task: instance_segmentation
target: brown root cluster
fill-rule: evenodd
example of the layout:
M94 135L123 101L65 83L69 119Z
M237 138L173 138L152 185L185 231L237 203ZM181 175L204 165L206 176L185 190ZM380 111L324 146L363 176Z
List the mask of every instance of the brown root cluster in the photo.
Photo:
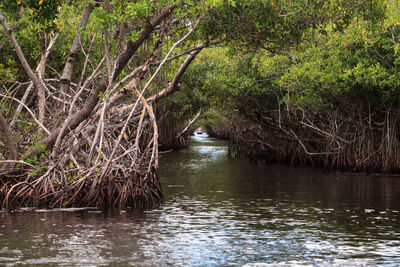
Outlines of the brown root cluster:
M162 104L157 106L157 121L159 129L159 137L160 151L168 151L185 149L189 147L189 136L194 134L194 130L192 126L197 120L201 114L201 110L195 115L191 117L188 121L184 121L180 118L175 118L177 117L171 114L175 111L178 111L182 109L182 107L177 105L171 104L168 105ZM185 118L193 114L185 114Z
M91 206L106 207L110 206L131 207L142 207L158 205L162 202L163 196L156 170L158 153L157 142L157 128L154 120L149 114L151 107L142 103L132 107L128 105L119 105L108 110L104 109L106 100L97 106L97 114L64 137L56 154L50 156L48 160L43 160L37 165L22 171L20 167L17 171L2 172L0 197L3 201L3 206L44 206L48 207Z
M368 101L354 98L350 101L342 99L335 104L322 110L314 111L297 108L267 100L260 104L256 101L252 102L243 102L238 113L231 114L231 150L235 155L249 158L254 161L261 160L272 162L320 167L332 170L338 170L352 172L379 173L400 173L400 107L396 106L394 102L374 108Z
M157 114L159 130L160 134L159 135L160 150L164 151L179 150L187 148L189 145L188 138L189 132L187 131L181 134L183 127L179 121L171 115L171 111L167 107L163 105L158 107Z
M221 139L230 139L231 137L230 127L228 123L221 123L217 125L207 125L205 128L206 131L209 136Z

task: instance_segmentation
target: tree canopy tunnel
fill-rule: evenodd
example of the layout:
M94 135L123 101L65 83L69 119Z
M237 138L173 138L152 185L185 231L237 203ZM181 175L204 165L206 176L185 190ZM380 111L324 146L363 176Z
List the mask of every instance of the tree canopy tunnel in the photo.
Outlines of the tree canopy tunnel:
M297 155L311 155L329 146L329 153L352 149L346 143L357 144L351 137L331 132L353 127L344 119L349 115L365 127L365 134L382 140L371 155L392 155L387 160L389 169L396 165L397 148L393 149L393 140L398 140L398 102L396 93L389 90L397 81L395 75L397 52L381 60L376 57L396 50L398 26L391 20L396 14L385 17L388 4L396 5L396 1L304 1L264 0L244 1L222 0L193 1L173 0L148 1L142 0L92 0L78 1L56 0L20 0L0 2L0 21L3 28L0 35L0 124L0 199L3 207L25 205L54 207L87 206L149 207L162 203L163 196L157 172L159 151L187 146L188 131L198 118L212 114L208 110L218 110L225 136L237 141L243 137L241 125L253 132L256 144L268 142L273 136L297 145L290 153ZM364 59L361 66L355 62L358 58L339 61L344 49L338 48L354 27L371 38L365 44L356 38L346 45L347 50ZM355 96L363 110L347 108L345 113L338 114L330 112L338 107L349 107L339 97ZM351 71L337 77L330 73L342 61ZM336 48L338 62L330 61L324 45ZM310 71L319 68L329 80L315 82L320 73ZM387 30L373 39L374 27ZM313 49L318 49L320 62L312 58ZM334 86L332 80L351 85L343 87ZM363 154L361 165L374 157ZM332 96L327 88L342 88ZM363 55L357 54L356 47L364 45ZM376 125L380 130L369 132L369 125ZM373 104L376 108L365 114L365 108ZM362 97L365 90L369 92L367 101ZM326 122L326 115L336 120ZM361 142L365 147L376 145ZM362 72L373 64L375 68ZM309 90L304 89L303 84L310 85ZM299 68L301 75L294 76ZM356 92L347 88L361 89Z

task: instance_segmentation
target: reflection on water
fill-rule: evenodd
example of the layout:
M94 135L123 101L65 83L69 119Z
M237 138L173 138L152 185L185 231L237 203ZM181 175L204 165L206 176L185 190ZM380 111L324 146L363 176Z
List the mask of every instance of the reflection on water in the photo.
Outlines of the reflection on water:
M250 163L245 160L227 159L226 143L197 135L192 141L192 149L162 155L160 172L166 195L166 203L158 209L149 211L99 211L95 209L61 209L52 211L24 209L10 213L0 210L0 262L9 265L33 264L66 265L128 265L151 266L163 265L204 266L227 265L266 266L280 263L317 265L326 264L341 266L355 265L400 264L400 179L395 177L377 177L322 173L321 171Z

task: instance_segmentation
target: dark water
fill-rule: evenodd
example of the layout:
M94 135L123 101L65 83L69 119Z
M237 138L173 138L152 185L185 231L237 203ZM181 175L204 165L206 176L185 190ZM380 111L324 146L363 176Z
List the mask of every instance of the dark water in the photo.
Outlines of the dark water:
M225 266L229 265L262 266L283 264L294 265L331 265L344 266L377 265L400 266L400 178L335 174L325 174L321 171L260 164L249 164L246 160L228 159L226 143L202 137L194 137L190 150L163 155L160 171L167 199L165 204L156 210L139 212L111 210L106 212L93 209L43 210L24 209L10 213L0 210L0 265L31 265L124 266L128 265L143 266Z

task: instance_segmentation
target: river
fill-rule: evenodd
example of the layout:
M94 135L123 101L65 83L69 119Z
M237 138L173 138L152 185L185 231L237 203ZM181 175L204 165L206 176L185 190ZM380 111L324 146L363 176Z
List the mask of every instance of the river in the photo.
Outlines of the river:
M371 265L400 265L400 178L327 173L320 170L261 164L252 164L244 159L227 159L227 143L204 136L194 136L191 141L191 148L187 150L162 154L159 171L167 201L160 207L149 211L98 210L93 208L48 210L25 208L12 212L0 211L0 265L12 265L119 266L133 265L138 266L271 266L282 264L297 265L334 265L338 266Z

